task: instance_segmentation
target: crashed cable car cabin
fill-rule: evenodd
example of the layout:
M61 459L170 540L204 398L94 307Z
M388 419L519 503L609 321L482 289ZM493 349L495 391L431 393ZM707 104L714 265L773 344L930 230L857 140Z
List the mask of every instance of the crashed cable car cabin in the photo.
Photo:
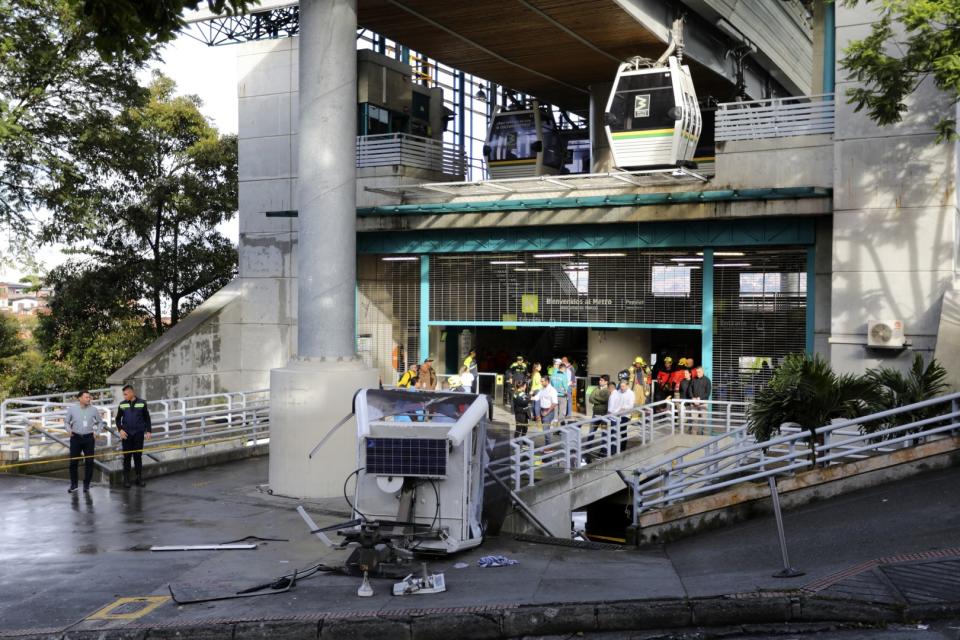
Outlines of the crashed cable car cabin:
M620 65L606 109L606 133L616 166L622 169L634 169L673 166L691 166L702 126L700 111L689 68L681 64L676 56L669 56L666 66L644 68L637 59Z
M507 109L500 107L494 112L483 151L491 179L514 178L559 174L563 170L565 155L564 140L559 134L551 110L535 101L530 101Z

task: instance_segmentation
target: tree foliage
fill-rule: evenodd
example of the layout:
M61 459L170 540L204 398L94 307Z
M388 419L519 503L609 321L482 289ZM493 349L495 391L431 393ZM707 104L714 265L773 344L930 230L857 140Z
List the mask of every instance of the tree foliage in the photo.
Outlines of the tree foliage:
M90 133L97 130L124 106L142 99L142 90L134 77L139 64L128 55L118 55L108 63L103 61L94 48L94 33L75 18L68 0L0 0L0 224L16 231L22 241L30 232L28 212L47 205L48 191L55 185L67 186L83 181L72 160L77 148Z
M183 15L185 11L205 6L217 14L234 15L256 7L258 0L69 0L77 21L88 26L95 34L95 46L106 58L121 55L146 58L157 45L170 41L184 26Z
M101 308L149 316L156 336L163 332L167 323L174 326L184 314L230 280L236 267L236 251L231 242L214 228L234 215L237 205L237 149L235 136L221 136L202 114L196 96L176 96L173 80L155 73L146 103L125 109L88 137L76 159L84 175L84 183L65 185L48 199L56 214L43 228L42 239L73 244L77 254L85 256L57 275L64 285L72 277L81 288L84 279L113 283L115 299ZM54 304L54 316L60 315Z
M812 438L816 429L837 418L846 419L855 418L862 414L874 399L875 391L872 383L867 377L850 374L838 375L832 371L829 363L818 355L812 357L802 354L790 354L775 371L770 383L759 392L748 410L749 431L759 441L768 440L779 431L781 424L793 422L810 431Z
M906 373L888 368L869 370L866 376L875 385L876 393L870 412L879 412L915 404L942 394L948 389L946 369L934 358L925 366L921 354L916 354L910 370ZM864 425L862 430L868 434L885 429L910 424L936 415L943 408L939 407L927 407L900 413L881 421L873 421Z
M900 122L907 109L906 100L924 79L931 77L937 88L951 96L955 105L960 98L960 0L843 0L848 7L862 3L879 11L879 19L872 25L870 34L865 38L851 42L846 49L840 64L862 85L848 90L848 102L855 105L855 111L866 110L871 119L883 126ZM956 138L956 118L944 115L936 126L941 141Z

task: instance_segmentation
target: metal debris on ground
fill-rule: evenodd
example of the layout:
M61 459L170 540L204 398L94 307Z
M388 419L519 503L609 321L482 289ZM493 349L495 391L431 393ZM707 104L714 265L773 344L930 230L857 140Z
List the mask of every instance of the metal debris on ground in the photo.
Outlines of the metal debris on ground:
M398 596L414 594L434 594L446 591L444 573L429 574L426 563L422 563L422 574L416 577L412 574L405 577L401 582L394 584L393 589L393 595Z
M188 551L211 550L250 550L255 549L259 546L254 543L248 544L219 544L197 545L150 546L150 551L156 552L175 551Z

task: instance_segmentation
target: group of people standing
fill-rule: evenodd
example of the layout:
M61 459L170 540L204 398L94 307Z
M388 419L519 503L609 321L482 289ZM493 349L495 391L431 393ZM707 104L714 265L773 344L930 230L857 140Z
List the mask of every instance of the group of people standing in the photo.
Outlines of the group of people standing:
M76 403L68 407L64 421L64 425L69 438L70 454L69 470L70 478L69 494L79 491L78 477L80 460L84 461L83 492L89 492L93 475L96 437L107 426L103 417L106 408L93 405L90 391L83 390L78 393ZM151 437L152 424L146 401L138 397L130 384L122 388L123 400L117 405L115 423L123 454L123 488L131 488L131 462L135 470L135 484L141 487L145 486L142 476L142 454L145 440Z
M532 419L539 428L551 428L573 414L574 396L576 392L576 380L577 366L566 356L556 358L544 375L541 363L535 362L530 369L522 355L518 355L516 360L510 365L504 383L513 390L512 405L516 424L515 429L515 438L526 434Z

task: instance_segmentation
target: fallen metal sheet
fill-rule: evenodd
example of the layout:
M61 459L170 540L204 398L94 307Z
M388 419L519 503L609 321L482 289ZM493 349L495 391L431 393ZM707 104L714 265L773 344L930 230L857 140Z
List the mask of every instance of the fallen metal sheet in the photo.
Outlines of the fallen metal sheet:
M189 551L212 550L248 550L255 549L259 546L253 542L249 544L220 544L198 545L153 546L149 550L155 552L174 551Z

